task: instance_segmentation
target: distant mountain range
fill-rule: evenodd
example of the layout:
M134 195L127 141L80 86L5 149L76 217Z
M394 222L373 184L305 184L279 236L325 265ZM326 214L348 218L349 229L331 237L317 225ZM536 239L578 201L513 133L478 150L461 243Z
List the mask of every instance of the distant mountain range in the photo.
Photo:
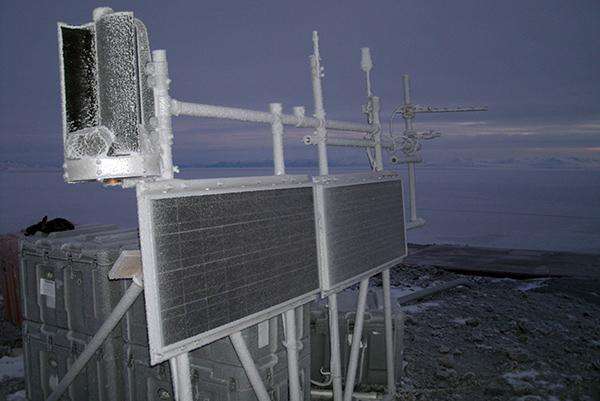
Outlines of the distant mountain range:
M535 169L567 169L600 170L600 157L558 156L546 156L542 157L534 157L491 159L454 158L443 161L427 160L421 165L424 167L500 168ZM257 161L225 161L210 163L177 163L180 168L270 168L274 163L270 160L261 160ZM5 160L0 160L0 171L16 171L47 170L56 171L61 169L61 165L55 162L28 162ZM286 161L286 166L292 168L317 167L317 160L305 159ZM331 160L330 165L334 167L342 167L365 166L363 161L341 161Z
M593 170L600 170L600 157L559 156L546 156L542 157L505 158L501 159L488 159L455 158L442 162L437 162L433 161L424 163L423 166L440 167L462 167L485 168L508 168L531 169L570 169Z

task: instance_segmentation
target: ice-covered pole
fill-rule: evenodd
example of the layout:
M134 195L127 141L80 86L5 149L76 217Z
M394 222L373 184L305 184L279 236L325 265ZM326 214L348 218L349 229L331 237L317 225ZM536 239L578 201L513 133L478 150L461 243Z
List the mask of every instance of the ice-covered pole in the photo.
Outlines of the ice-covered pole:
M361 69L365 72L366 78L366 83L367 95L368 97L372 96L371 83L370 76L370 72L373 66L373 65L370 53L370 49L367 47L363 47L361 50Z
M315 113L315 117L319 123L315 131L318 141L319 171L321 175L329 175L327 149L327 131L325 127L325 119L326 115L324 110L321 80L322 76L322 68L320 64L320 57L317 31L313 31L312 37L313 43L313 53L310 58L312 85ZM332 381L334 401L342 401L343 396L340 348L339 321L338 313L337 294L334 293L328 296L330 339L330 353L331 355L330 366Z
M143 285L140 279L134 278L130 286L114 309L82 352L71 366L66 374L60 381L52 393L46 401L58 401L92 357L101 346L143 290Z
M151 81L153 85L154 98L155 116L152 122L158 134L160 148L161 164L161 177L164 179L172 179L177 168L173 166L172 153L173 136L171 120L171 99L169 93L169 84L167 59L165 50L156 50L152 52L152 61L147 68L147 73L152 76Z
M249 351L246 343L240 332L237 332L230 335L229 337L236 352L251 384L254 390L256 396L259 401L271 401L259 371Z
M272 103L269 105L273 120L272 119L271 128L273 144L274 175L285 175L284 152L283 138L284 130L281 117L282 113L282 105L279 103Z
M327 150L327 131L325 127L325 122L326 114L324 109L322 88L321 79L323 76L323 69L320 63L319 40L317 31L313 31L312 35L313 47L313 55L310 56L311 72L312 84L314 103L314 114L319 123L319 124L316 128L315 132L319 139L319 143L317 144L318 150L320 174L323 175L328 175L329 171L328 167Z
M381 127L380 116L380 101L379 97L373 95L370 73L373 67L373 64L369 48L364 46L361 50L361 68L365 73L367 97L368 98L367 103L363 110L368 115L368 122L373 127L371 131L374 143L374 148L375 154L373 158L370 149L367 150L373 169L377 171L383 171L383 161Z
M409 161L408 164L409 194L410 216L410 222L414 224L418 222L416 207L416 182L415 161ZM410 78L408 74L403 74L404 107L408 110L411 106L411 95ZM408 132L413 130L413 119L414 113L408 112L403 115L405 122L405 128Z

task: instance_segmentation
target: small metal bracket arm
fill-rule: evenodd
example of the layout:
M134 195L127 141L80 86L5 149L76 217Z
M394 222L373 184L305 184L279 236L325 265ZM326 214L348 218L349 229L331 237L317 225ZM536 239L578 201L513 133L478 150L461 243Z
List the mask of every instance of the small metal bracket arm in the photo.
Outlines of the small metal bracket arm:
M123 250L112 267L108 274L109 280L128 279L132 279L137 284L143 287L143 280L142 263L141 252L138 250Z

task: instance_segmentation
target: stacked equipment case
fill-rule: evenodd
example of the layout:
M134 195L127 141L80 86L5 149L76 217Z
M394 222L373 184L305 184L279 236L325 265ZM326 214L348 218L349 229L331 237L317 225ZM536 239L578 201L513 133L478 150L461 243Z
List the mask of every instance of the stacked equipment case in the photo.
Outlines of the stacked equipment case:
M124 230L112 225L80 226L74 231L52 233L47 236L37 235L23 240L20 247L22 308L25 322L23 328L27 396L30 401L42 401L47 398L117 303L129 284L129 280L108 281L107 274L122 250L139 249L138 230ZM139 401L170 400L174 399L168 362L150 367L143 297L140 297L62 398L66 400L112 401L116 400ZM225 338L190 353L194 400L236 401L257 400L229 339ZM287 353L284 344L284 332L281 318L274 318L242 332L271 397L274 401L284 401L288 399ZM305 401L310 399L310 330L308 305L297 310L297 337L301 343L299 358L302 389Z

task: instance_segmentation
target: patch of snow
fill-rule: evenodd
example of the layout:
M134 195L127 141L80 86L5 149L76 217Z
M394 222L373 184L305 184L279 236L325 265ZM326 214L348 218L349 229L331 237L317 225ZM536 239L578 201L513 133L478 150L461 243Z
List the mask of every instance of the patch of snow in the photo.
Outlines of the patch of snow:
M20 390L7 396L6 401L27 401L26 396L25 390Z
M507 373L502 376L505 381L514 389L525 389L531 387L531 382L535 382L536 377L538 376L538 372L534 370L523 371L511 372Z
M430 308L439 307L441 303L437 302L432 302L427 302L414 304L412 305L402 306L402 310L406 313L413 314L421 313Z
M390 290L391 296L394 300L394 298L398 298L412 293L423 289L422 287L416 286L407 286L405 287L392 287Z
M24 377L24 366L23 357L21 356L13 357L5 356L0 359L0 378L3 380L14 378Z
M518 281L518 280L510 278L503 277L501 278L492 278L494 277L487 279L492 283L514 283Z
M526 280L526 282L525 283L518 286L517 287L518 290L525 292L535 289L545 287L546 283L545 282L549 279L547 278L541 278L543 279L538 279Z
M522 371L510 372L503 375L503 377L508 380L507 381L512 379L523 380L531 380L536 378L539 374L537 371L533 370L528 370L526 371Z

